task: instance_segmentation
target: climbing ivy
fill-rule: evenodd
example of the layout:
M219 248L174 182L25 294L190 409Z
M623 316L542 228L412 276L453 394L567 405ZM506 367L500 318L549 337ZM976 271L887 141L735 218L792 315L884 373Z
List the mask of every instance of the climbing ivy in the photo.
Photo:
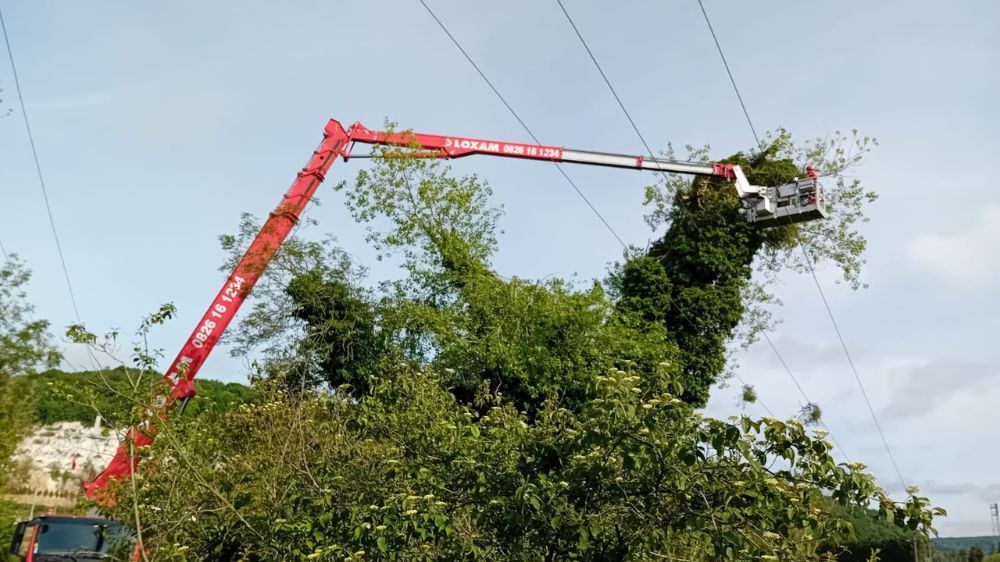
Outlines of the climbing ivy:
M855 288L859 287L865 240L855 227L864 220L863 205L876 199L875 193L864 189L858 179L847 180L842 174L856 165L877 142L854 131L850 137L838 134L829 139L819 139L797 146L785 130L769 135L763 150L736 154L722 161L740 165L753 185L778 186L804 176L807 162L825 174L826 198L830 216L826 220L762 228L746 221L735 192L722 180L667 175L646 190L646 204L651 208L646 220L652 228L667 227L664 233L646 251L630 255L612 278L621 308L663 309L660 319L682 354L682 379L686 386L685 399L703 406L711 388L726 371L727 345L737 333L746 345L752 342L774 322L766 305L778 302L764 285L783 269L804 272L827 260L840 268L843 278ZM709 148L689 149L689 158L705 161ZM661 263L662 270L653 272L649 259Z

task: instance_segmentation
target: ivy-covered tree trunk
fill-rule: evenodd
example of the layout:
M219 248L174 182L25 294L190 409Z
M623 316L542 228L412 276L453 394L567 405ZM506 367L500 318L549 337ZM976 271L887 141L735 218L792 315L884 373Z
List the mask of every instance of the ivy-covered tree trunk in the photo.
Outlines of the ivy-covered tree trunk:
M661 321L680 352L683 399L701 407L707 402L710 390L726 368L726 346L744 317L747 307L747 288L754 273L754 262L763 246L778 247L794 244L798 229L795 225L760 227L748 221L732 185L717 178L676 182L667 231L644 254L627 260L620 274L620 307L640 311L647 319ZM777 146L749 158L741 153L725 160L742 166L752 185L773 186L788 183L803 174L789 158L775 158Z

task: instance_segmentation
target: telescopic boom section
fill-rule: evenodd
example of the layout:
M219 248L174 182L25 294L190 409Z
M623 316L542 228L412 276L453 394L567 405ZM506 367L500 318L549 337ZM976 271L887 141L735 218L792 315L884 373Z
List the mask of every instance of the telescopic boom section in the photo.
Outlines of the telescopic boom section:
M174 401L189 399L195 395L194 379L248 294L295 225L333 162L338 156L348 160L354 142L416 148L416 152L407 155L438 158L457 158L476 154L556 162L566 162L623 168L721 177L734 183L749 221L767 224L789 224L825 216L820 188L815 175L785 186L765 188L751 185L739 166L730 164L677 162L654 158L569 149L554 146L405 132L372 131L357 122L346 130L338 121L330 120L324 131L324 138L275 210L269 217L166 372L165 379L170 387L170 393L154 397L155 406L146 412L146 419L137 427L131 429L108 466L94 481L84 484L91 499L111 481L127 478L136 467L137 458L129 449L150 444L155 435L157 423L166 418ZM115 498L103 498L112 503Z
M754 188L750 186L739 166L728 164L678 162L641 156L568 149L564 147L418 133L373 131L356 122L348 131L351 141L372 144L415 147L425 151L417 155L445 158L457 158L476 154L558 162L566 162L614 167L723 177L728 180L744 184L737 187L741 192L752 193Z
M352 142L412 147L418 150L410 156L457 158L476 154L556 162L577 163L631 169L721 177L733 183L748 221L764 226L790 224L826 217L821 187L815 174L807 174L806 178L778 187L764 187L751 185L741 167L733 164L680 162L644 156L570 149L564 147L420 133L373 131L356 122L347 130Z

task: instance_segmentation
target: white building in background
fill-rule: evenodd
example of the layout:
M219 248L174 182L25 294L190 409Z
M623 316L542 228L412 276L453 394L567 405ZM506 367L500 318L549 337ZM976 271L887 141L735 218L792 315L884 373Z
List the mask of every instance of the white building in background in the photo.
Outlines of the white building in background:
M12 476L18 481L9 482L8 487L25 488L34 492L72 492L77 490L86 469L101 471L113 457L119 442L119 437L113 432L105 432L99 415L92 426L88 427L79 422L64 422L36 427L33 432L22 441L14 455L15 462L21 466Z

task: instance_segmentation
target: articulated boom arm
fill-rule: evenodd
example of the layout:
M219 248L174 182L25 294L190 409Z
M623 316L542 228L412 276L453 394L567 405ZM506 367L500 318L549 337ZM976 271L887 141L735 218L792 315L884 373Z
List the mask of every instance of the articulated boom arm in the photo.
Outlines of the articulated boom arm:
M271 214L223 286L167 371L165 377L171 388L169 394L153 398L157 403L155 411L148 411L142 427L132 429L105 470L93 481L85 484L88 497L93 498L98 491L103 490L111 479L120 480L128 477L135 467L137 459L129 450L130 440L137 447L150 444L155 434L155 423L166 416L175 399L187 400L195 395L194 378L264 270L289 234L322 181L326 172L337 157L347 153L349 139L347 133L338 122L331 120L325 128L324 138L277 207Z
M143 423L130 431L103 473L85 485L89 498L104 489L109 481L127 478L136 467L137 457L130 453L130 446L142 447L151 443L159 421L165 419L173 403L178 399L185 401L195 395L194 379L246 297L293 228L333 162L339 156L348 161L354 142L417 148L416 157L457 158L476 154L558 162L567 162L623 168L721 177L734 183L750 221L765 224L787 224L825 217L821 192L815 175L785 186L765 188L751 185L739 166L729 164L676 162L654 158L568 149L562 147L417 133L373 131L356 122L346 130L338 121L330 120L324 131L324 138L275 210L271 214L168 369L165 378L171 392L154 398L155 407L147 412Z

